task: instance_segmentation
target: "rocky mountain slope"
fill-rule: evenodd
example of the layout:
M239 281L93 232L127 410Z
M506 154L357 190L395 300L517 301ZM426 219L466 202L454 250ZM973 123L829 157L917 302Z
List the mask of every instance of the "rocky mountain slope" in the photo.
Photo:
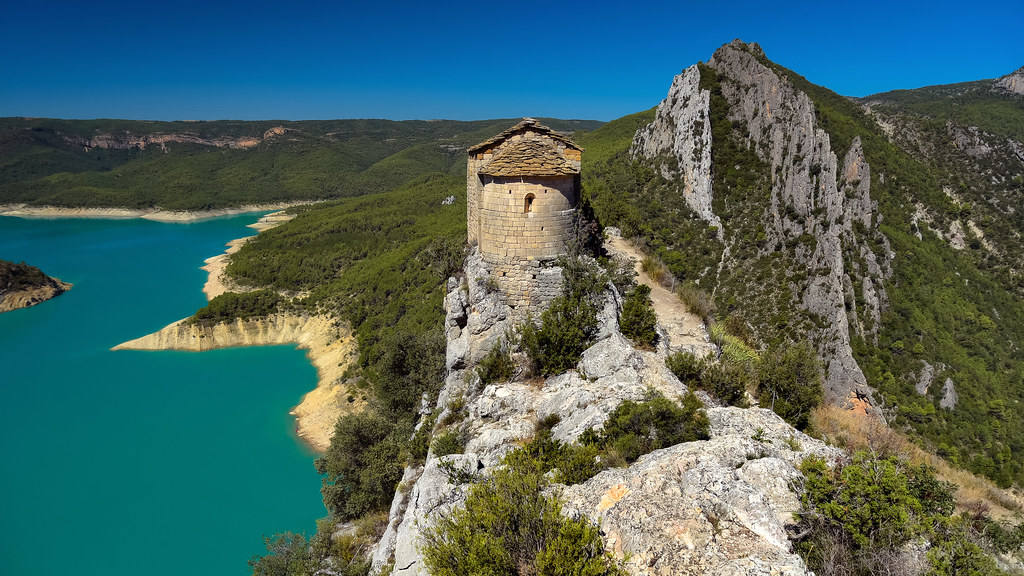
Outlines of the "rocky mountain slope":
M21 263L16 263L0 260L0 312L5 312L21 308L30 307L55 297L72 288L71 284L47 276L38 268Z
M706 293L722 326L759 348L778 342L811 339L827 367L827 395L832 402L877 413L952 460L1007 485L1024 480L1024 467L1010 456L1024 447L1024 428L1005 411L1022 402L1024 318L1020 282L1023 222L1017 205L1024 187L1024 98L1014 92L1020 71L1000 79L890 93L854 100L837 95L768 60L758 45L735 41L719 48L707 62L690 66L675 78L664 101L654 111L617 120L585 137L582 145L602 150L583 171L593 205L604 223L618 226L660 258L683 285Z
M771 411L761 409L709 408L710 440L683 443L647 455L628 468L609 469L578 485L553 488L566 501L566 512L600 524L607 546L631 574L805 574L804 562L792 552L785 528L801 504L794 490L799 462L813 454L835 462L843 453L795 430ZM407 467L390 511L387 527L373 554L373 572L389 566L392 574L428 574L422 553L424 531L464 502L472 479L485 477L503 464L502 458L533 436L539 420L557 421L551 432L557 441L573 443L592 427L600 427L620 402L642 400L654 389L669 398L679 398L689 390L664 366L668 347L664 343L655 351L636 350L619 332L617 296L610 284L606 290L597 341L585 351L576 369L536 382L516 378L484 385L475 369L479 361L508 332L510 311L499 295L475 279L486 277L487 269L475 251L466 262L465 282L450 280L446 300L447 376L435 406L425 398L420 426L457 425L467 441L461 454L437 455L431 451L422 465ZM701 392L704 402L714 406L714 399Z

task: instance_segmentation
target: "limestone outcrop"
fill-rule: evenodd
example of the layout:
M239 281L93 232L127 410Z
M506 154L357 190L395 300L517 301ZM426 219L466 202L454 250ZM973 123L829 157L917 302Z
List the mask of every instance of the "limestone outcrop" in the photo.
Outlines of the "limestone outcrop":
M633 155L657 161L663 177L680 180L683 197L691 209L700 217L716 227L721 227L721 222L712 209L712 197L711 124L709 114L710 92L700 89L700 72L694 64L675 77L666 98L659 104L654 121L636 133L631 149Z
M628 468L610 469L579 485L552 487L566 501L565 513L585 516L603 527L609 551L624 562L629 574L733 573L738 574L807 574L802 560L791 551L785 529L798 505L799 461L812 453L834 462L842 453L798 432L769 410L717 408L707 394L698 394L706 402L711 429L710 440L686 443L649 454ZM407 468L390 510L387 527L372 556L373 573L391 565L392 575L427 575L420 551L423 533L435 519L463 504L471 480L489 474L509 451L534 435L538 421L557 415L552 435L562 442L576 442L586 430L602 427L609 414L624 400L641 401L654 389L672 399L687 393L687 387L665 367L665 350L637 351L618 329L619 298L610 284L606 294L599 335L573 370L539 381L513 377L510 381L483 384L474 370L478 360L504 337L510 325L508 310L499 293L472 279L481 264L477 253L469 256L465 281L450 280L445 301L448 374L435 406L424 405L422 422L453 422L467 439L464 453L437 457L428 452L425 465Z
M855 138L839 159L825 130L819 125L812 99L796 88L784 74L772 67L757 44L745 44L737 40L718 49L706 65L714 72L728 108L728 119L742 144L755 152L765 168L764 180L771 189L762 206L763 237L758 258L768 258L782 250L791 264L793 286L775 286L773 298L791 299L793 308L800 310L826 368L826 392L831 401L844 404L852 398L871 399L872 392L852 353L851 333L874 341L888 300L884 284L891 274L891 255L886 238L878 230L877 204L871 197L871 173L859 138ZM749 244L749 237L734 237L712 212L711 122L708 90L701 90L701 67L692 65L676 77L653 122L635 133L632 152L660 166L663 175L680 183L687 203L699 217L717 226L724 249L719 267L734 273L751 263L732 259L730 248L735 242ZM716 285L704 289L714 293Z
M995 88L1014 94L1024 95L1024 67L1022 67L1012 73L1002 77L995 82Z
M870 195L870 170L857 137L845 153L841 168L827 132L818 125L813 101L767 64L759 46L735 41L718 49L708 63L719 75L723 94L730 104L729 120L744 126L746 138L762 160L768 164L771 176L771 196L767 211L770 250L787 241L807 235L814 237L813 247L796 246L795 260L809 271L804 285L799 287L801 308L823 320L816 336L826 368L826 392L832 402L843 402L852 397L871 398L871 391L852 353L850 340L851 318L858 332L874 334L886 299L883 281L891 274L890 255L884 236L876 231L879 217ZM847 297L860 285L867 314L846 311ZM868 239L853 232L857 227L886 246L879 256L870 250ZM846 260L856 259L855 270L847 269Z
M205 137L195 132L139 134L133 134L127 131L120 133L98 133L88 137L73 135L64 135L65 140L74 145L81 146L85 149L144 149L155 146L166 152L168 144L176 143L234 149L247 149L255 147L268 140L284 135L288 129L282 126L276 126L266 130L261 136L243 137Z
M687 574L745 575L767 574L809 575L801 558L792 551L786 530L801 505L794 489L803 481L797 467L806 456L818 456L834 462L843 457L842 452L795 431L772 411L761 409L713 408L706 411L711 423L710 440L685 443L650 453L627 468L609 469L581 484L560 491L569 514L582 515L600 525L608 547L619 559L624 559L627 572L638 575Z

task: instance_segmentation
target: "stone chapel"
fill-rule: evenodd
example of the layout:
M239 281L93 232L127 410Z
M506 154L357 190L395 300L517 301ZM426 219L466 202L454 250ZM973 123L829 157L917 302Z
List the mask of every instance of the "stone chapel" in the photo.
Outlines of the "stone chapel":
M530 118L525 119L491 139L468 148L467 182L468 243L478 246L482 259L488 264L497 283L516 316L525 316L526 310L542 305L558 294L561 288L561 270L553 265L557 258L565 254L572 235L579 190L582 149L566 136Z

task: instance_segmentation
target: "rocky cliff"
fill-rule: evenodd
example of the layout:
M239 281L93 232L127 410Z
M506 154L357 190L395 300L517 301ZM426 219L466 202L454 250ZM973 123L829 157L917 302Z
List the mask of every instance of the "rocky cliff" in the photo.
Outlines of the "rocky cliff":
M89 137L75 136L63 136L68 143L86 149L113 149L117 150L132 149L144 149L155 146L166 152L168 144L176 143L234 149L246 149L255 147L270 139L284 135L287 129L282 126L275 126L265 131L262 137L204 137L196 133L185 132L176 133L133 134L128 131L109 133L99 133Z
M71 284L45 275L42 271L35 267L11 262L0 261L0 313L22 308L30 307L60 295L71 288Z
M654 122L637 132L631 148L631 154L656 160L663 177L680 180L683 197L692 210L700 217L716 227L722 224L712 210L711 139L711 124L709 114L710 92L700 88L700 71L694 64L675 77L667 97L658 105Z
M835 461L842 453L796 431L769 410L717 408L709 396L701 393L711 423L710 440L684 443L649 454L627 468L610 469L572 487L557 485L553 488L566 503L565 512L600 524L608 551L624 563L629 574L807 574L803 561L792 552L785 530L800 503L794 491L800 475L795 467L806 455L817 455ZM475 371L476 362L504 335L509 311L498 295L476 279L484 274L478 254L469 256L464 282L450 279L445 303L448 358L447 378L435 405L425 400L421 422L456 422L467 439L464 453L438 457L429 452L424 465L407 468L391 508L387 528L373 555L373 571L392 565L392 574L427 574L420 550L422 533L436 519L461 505L469 489L468 478L484 476L501 464L502 457L534 434L538 420L558 416L552 432L557 441L574 442L591 427L600 428L617 405L626 400L642 401L653 388L671 399L686 394L687 388L665 366L666 347L651 351L637 350L618 332L618 297L611 285L606 289L598 337L573 370L539 381L518 379L484 385Z
M840 404L856 398L871 399L871 390L852 352L851 333L867 339L875 338L887 300L885 282L891 273L891 255L885 238L878 230L880 219L871 195L871 174L859 138L837 155L826 131L819 126L814 103L766 60L759 46L735 41L717 50L705 67L692 65L675 78L665 100L659 105L655 121L635 134L632 149L634 155L660 165L663 174L680 182L682 195L695 214L716 226L725 249L719 267L719 282L710 286L712 293L720 290L721 276L740 272L783 251L790 274L775 289L804 318L826 366L826 386L829 399ZM733 218L723 222L714 212L714 206L723 204L713 191L713 171L727 172L731 166L712 165L712 149L727 143L711 141L711 123L728 121L732 130L723 133L737 140L738 146L755 152L769 192L766 196L743 198L746 203L755 202L756 223ZM709 86L713 81L728 108L725 118L712 118ZM759 239L754 253L741 258L731 247L748 241L753 234Z

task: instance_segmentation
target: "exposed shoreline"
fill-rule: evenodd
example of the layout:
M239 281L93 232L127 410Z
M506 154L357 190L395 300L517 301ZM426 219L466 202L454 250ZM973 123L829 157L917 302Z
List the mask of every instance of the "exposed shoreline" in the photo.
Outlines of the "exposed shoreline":
M102 208L81 207L37 206L22 204L8 204L0 205L0 216L8 216L32 219L84 218L107 219L141 219L169 223L186 223L267 210L282 210L295 206L313 204L319 201L310 200L261 204L250 204L232 208L192 211L163 210L159 208L145 209L137 209L110 207Z
M247 226L258 231L256 235L249 236L233 239L226 244L227 248L224 252L206 259L201 269L209 274L202 290L209 300L228 291L243 291L240 287L234 285L224 276L224 272L230 260L230 256L239 250L246 243L257 236L261 232L274 228L294 218L294 214L288 214L283 211L277 211L262 217L256 222Z
M343 379L344 372L357 358L357 343L346 323L325 315L308 316L290 313L278 313L265 318L246 320L241 319L209 325L192 324L187 318L172 323L158 331L114 346L111 350L171 350L200 351L231 347L294 344L307 351L307 357L317 370L318 378L317 386L304 395L300 403L290 410L296 421L296 435L317 452L322 453L328 449L336 421L345 411L361 410L365 402ZM209 274L203 290L209 300L227 291L241 291L222 275L232 255L254 236L229 240L225 252L206 259L202 268ZM294 215L278 211L264 216L248 226L260 232L276 227L292 219Z
M0 295L0 313L31 307L54 298L71 289L73 285L55 278L49 277L49 284L11 292Z
M345 324L325 315L307 316L292 314L276 314L266 318L225 322L209 325L192 324L187 318L173 323L156 332L114 346L111 350L165 350L202 351L222 348L292 344L306 350L308 358L318 372L318 386L305 394L301 402L289 412L296 417L296 434L318 452L325 452L329 446L335 423L345 411L361 409L365 402L348 388L342 377L346 369L356 358L356 340Z

